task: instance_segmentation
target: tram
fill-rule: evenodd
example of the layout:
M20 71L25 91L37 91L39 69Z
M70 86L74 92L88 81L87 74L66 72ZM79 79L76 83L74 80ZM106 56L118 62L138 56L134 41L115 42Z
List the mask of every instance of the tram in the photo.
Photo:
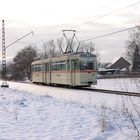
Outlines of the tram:
M92 83L93 84L97 84L97 64L96 55L93 54L89 52L83 52L79 53L79 52L74 54L70 53L65 54L51 58L40 60L39 60L32 62L31 67L32 65L32 82L35 83L39 83L51 85L62 85L74 87L90 87Z

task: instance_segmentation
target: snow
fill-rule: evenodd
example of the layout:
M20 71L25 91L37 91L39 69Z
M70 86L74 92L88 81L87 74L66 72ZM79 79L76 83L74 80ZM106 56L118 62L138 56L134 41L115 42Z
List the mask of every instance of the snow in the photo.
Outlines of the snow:
M140 120L138 114L134 108L139 109L140 107L140 98L136 97L131 97L116 95L112 95L108 94L77 90L64 88L36 85L30 83L14 82L8 82L9 88L0 88L0 140L135 140L137 137L137 132L133 128L133 126L130 120L125 111L125 106L132 113L134 121L140 131ZM118 83L116 79L100 79L97 86L93 86L96 88L114 89L125 90L130 90L139 92L138 86L140 86L139 79L118 79ZM123 88L124 83L128 83Z
M97 86L93 86L93 87L102 89L106 89L115 90L124 91L135 92L140 93L140 79L138 78L119 78L121 79L117 78L119 79L115 78L117 79L99 79L98 82Z

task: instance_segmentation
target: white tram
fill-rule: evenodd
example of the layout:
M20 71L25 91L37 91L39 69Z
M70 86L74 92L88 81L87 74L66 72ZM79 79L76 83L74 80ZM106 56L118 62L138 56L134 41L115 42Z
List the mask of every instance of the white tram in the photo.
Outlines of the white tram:
M34 61L32 64L32 82L35 83L41 83L51 85L63 85L75 87L77 86L82 87L88 87L92 84L97 84L97 64L96 57L95 55L88 52L87 53L67 54L66 54L52 58L42 60Z

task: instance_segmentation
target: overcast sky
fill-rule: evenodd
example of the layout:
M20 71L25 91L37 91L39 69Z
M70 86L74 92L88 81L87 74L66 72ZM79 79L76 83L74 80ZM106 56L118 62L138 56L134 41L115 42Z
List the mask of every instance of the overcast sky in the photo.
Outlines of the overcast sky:
M35 36L28 36L21 41L27 42L31 42L38 46L38 48L41 48L43 43L51 39L54 39L62 37L62 33L61 30L66 29L74 29L78 31L77 36L79 40L85 40L91 38L108 33L116 31L130 27L140 24L140 3L132 6L122 10L118 10L133 4L139 1L137 0L0 0L0 20L5 19L6 37L6 45L10 44L17 39L23 36L31 31L34 31ZM126 44L126 40L128 40L128 32L121 33L106 37L97 39L95 40L91 40L95 45L96 50L98 50L100 54L100 61L109 62L124 55L124 52ZM7 49L7 57L14 57L17 52L26 45L24 44L15 44ZM1 37L1 31L0 34Z

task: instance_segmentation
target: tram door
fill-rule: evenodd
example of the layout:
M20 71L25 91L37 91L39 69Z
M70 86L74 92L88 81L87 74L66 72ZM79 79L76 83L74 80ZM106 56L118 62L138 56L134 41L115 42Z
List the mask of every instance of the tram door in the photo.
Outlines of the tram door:
M72 59L71 62L71 85L74 86L76 85L76 72L75 69L76 71L75 66L76 62L75 59Z
M46 66L46 70L45 81L47 82L44 82L48 84L51 83L51 77L50 79L51 75L50 64L49 62L44 65L46 65L45 68Z

